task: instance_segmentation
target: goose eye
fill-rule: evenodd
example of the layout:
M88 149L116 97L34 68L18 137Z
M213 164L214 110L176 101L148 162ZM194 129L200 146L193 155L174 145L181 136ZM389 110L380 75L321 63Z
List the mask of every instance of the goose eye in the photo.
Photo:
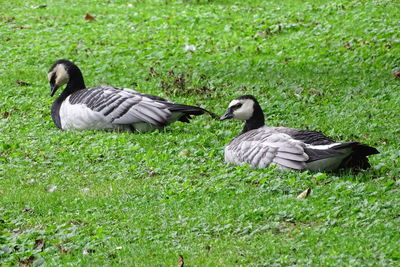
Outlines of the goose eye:
M242 103L239 103L235 105L235 109L239 109L242 105Z

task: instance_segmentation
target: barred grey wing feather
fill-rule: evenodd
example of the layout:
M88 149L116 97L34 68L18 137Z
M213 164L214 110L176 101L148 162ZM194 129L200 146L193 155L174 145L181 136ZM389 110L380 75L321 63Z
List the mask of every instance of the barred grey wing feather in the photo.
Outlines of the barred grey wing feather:
M120 88L125 91L132 92L135 94L140 95L140 96L148 98L155 101L169 103L173 103L168 100L164 98L155 95L151 95L139 92L129 88Z
M170 116L171 112L167 109L165 105L161 103L153 102L151 99L143 98L137 104L133 105L129 108L124 115L114 120L114 123L123 124L127 124L139 122L145 122L157 125L163 125L167 123L167 118Z
M171 113L165 104L154 99L151 99L142 94L130 89L124 88L119 88L108 86L103 86L80 91L77 92L71 96L71 104L79 103L85 105L91 109L100 113L103 114L105 120L114 124L130 124L140 122L144 122L156 125L165 125Z
M226 148L225 153L225 157L226 161L234 163L245 163L249 164L253 167L258 167L263 168L273 163L277 164L280 168L299 169L305 169L305 163L308 159L307 155L304 151L304 144L291 138L289 135L280 133L268 132L261 128L243 134L234 139Z

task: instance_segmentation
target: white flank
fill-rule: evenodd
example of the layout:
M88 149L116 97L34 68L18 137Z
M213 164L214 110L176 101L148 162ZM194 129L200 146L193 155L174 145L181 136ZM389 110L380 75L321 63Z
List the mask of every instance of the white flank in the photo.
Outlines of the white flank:
M111 124L109 120L103 115L99 112L94 111L89 108L85 105L81 104L70 104L68 96L62 104L60 108L60 114L61 128L64 130L88 130L105 129L109 129L118 128L118 126Z
M132 124L136 131L143 133L146 132L152 131L161 127L158 127L154 125L148 123L142 122L137 122L139 123L134 123Z
M306 169L314 171L329 171L334 170L338 168L342 161L346 156L347 155L341 155L339 156L338 156L327 158L321 160L317 160L312 162L306 163Z

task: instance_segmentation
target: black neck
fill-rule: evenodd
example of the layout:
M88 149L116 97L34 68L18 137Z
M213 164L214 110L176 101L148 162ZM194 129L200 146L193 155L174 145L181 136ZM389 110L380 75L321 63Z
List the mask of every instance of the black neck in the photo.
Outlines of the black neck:
M253 116L250 119L246 120L242 133L244 133L251 130L259 128L265 125L265 121L263 112L259 104L257 103L255 103L253 108L254 108Z
M62 102L66 99L65 98L61 98L61 96L60 96L53 102L51 110L51 116L53 120L53 121L57 127L61 129L61 122L59 113Z
M70 78L70 79L66 87L60 96L61 98L66 93L65 98L69 95L77 91L85 88L85 84L84 81L83 76L80 70L76 67L77 68L71 68L69 72Z

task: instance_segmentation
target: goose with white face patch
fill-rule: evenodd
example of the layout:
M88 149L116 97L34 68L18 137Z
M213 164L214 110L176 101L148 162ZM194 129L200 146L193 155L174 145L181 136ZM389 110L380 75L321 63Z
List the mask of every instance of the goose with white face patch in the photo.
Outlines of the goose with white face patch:
M239 165L244 164L249 164L253 167L264 168L271 164L275 164L282 169L309 170L320 171L334 171L347 168L366 169L370 167L367 156L379 153L377 149L357 142L336 142L319 132L282 127L269 127L264 125L264 117L263 112L258 102L254 96L249 95L245 95L232 100L225 114L220 118L221 120L234 119L245 121L243 131L228 144L225 148L225 161L231 163Z
M102 86L90 88L86 88L82 74L79 68L73 62L63 59L55 62L51 67L48 73L48 77L51 89L51 96L53 96L57 89L66 84L65 89L53 103L51 111L51 115L54 122L57 127L64 130L104 130L133 131L144 132L162 128L167 125L176 121L188 122L192 115L199 115L207 113L213 117L217 116L212 113L200 107L178 104L173 103L167 100L157 96L144 94L127 88L120 88L109 86Z

